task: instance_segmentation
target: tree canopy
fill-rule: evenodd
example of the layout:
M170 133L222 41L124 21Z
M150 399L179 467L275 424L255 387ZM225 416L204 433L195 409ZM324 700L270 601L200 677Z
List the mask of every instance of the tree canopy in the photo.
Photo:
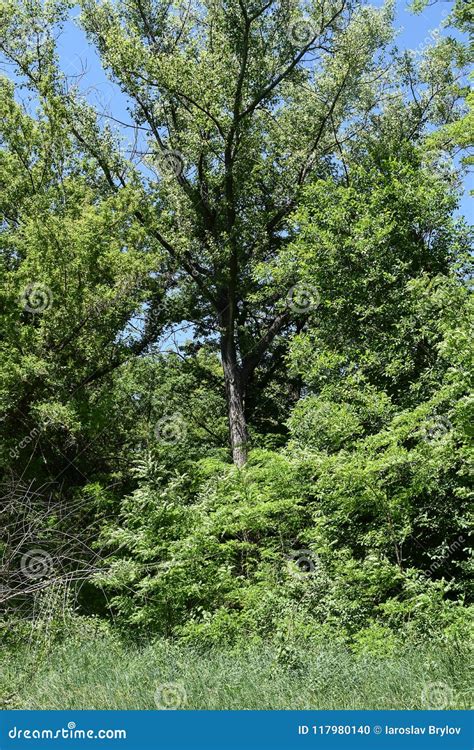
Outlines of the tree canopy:
M11 75L0 78L0 163L2 307L0 321L0 464L5 530L1 540L3 597L17 612L49 584L84 581L79 605L85 613L112 611L120 621L148 631L214 640L295 628L313 635L335 627L349 639L371 627L464 630L468 592L469 471L472 466L472 325L470 229L459 213L463 171L470 162L472 119L464 73L470 52L462 37L471 20L468 9L457 2L443 34L419 56L395 46L392 4L375 7L358 1L154 0L83 0L79 22L108 75L127 102L129 122L94 106L62 69L56 40L72 6L62 0L7 0L0 16L0 54ZM29 555L42 574L24 578Z

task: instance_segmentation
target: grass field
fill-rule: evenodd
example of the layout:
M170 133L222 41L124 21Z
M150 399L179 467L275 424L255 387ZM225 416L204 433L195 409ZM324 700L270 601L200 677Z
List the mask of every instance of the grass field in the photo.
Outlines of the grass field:
M205 652L164 641L140 648L127 646L106 635L76 638L48 649L35 645L2 656L3 667L0 679L0 699L2 708L29 709L145 709L168 708L191 709L422 709L469 708L470 697L469 655L466 648L432 646L402 649L393 657L356 656L343 648L309 649L302 651L288 664L281 663L276 650L270 645L249 647L246 651L214 650Z

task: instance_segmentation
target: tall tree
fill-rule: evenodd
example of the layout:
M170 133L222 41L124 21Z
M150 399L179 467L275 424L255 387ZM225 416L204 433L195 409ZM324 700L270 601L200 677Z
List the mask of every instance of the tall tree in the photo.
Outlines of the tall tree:
M345 0L308 6L306 15L299 4L245 1L192 3L178 2L171 11L166 3L139 2L99 7L94 3L85 3L84 22L106 65L135 104L135 118L149 130L148 148L152 159L162 157L173 167L171 179L161 179L151 187L151 194L162 215L152 217L160 241L192 282L190 312L206 337L217 334L226 387L230 437L234 462L239 466L246 462L248 437L245 404L250 381L271 351L278 336L292 324L292 311L284 301L287 293L262 275L258 265L277 256L288 232L287 218L296 204L300 189L313 173L329 169L330 156L339 146L343 124L350 118L356 130L375 102L370 80L376 72L374 53L389 37L388 10L377 13Z
M169 266L186 294L183 315L195 323L201 336L218 338L226 387L231 447L235 464L243 465L247 454L246 392L258 366L264 364L277 337L292 324L292 311L284 300L288 290L279 288L259 272L260 263L277 255L289 232L285 221L296 204L301 186L315 173L324 174L331 170L331 157L350 134L344 124L357 131L379 98L374 81L381 72L373 54L390 39L389 10L376 11L347 0L304 6L288 3L235 1L173 4L135 0L131 3L84 3L83 23L98 47L104 63L133 103L133 117L146 134L149 160L159 169L156 177L139 174L144 204L134 214L168 254ZM80 144L96 156L113 191L127 188L127 178L104 146L91 119L69 100L64 113ZM19 63L43 96L52 103L54 94L64 105L64 80L51 73L55 64L35 66L23 56ZM4 42L3 50L15 58L11 43Z
M284 356L284 336L301 325L309 308L318 304L317 294L298 285L297 257L292 280L269 271L269 260L277 269L279 253L296 231L288 217L297 208L304 185L316 178L345 179L344 143L363 137L371 118L394 92L387 49L392 34L390 5L379 10L354 0L334 0L310 3L245 0L179 0L171 5L165 0L137 0L100 3L84 0L82 22L109 73L129 99L135 133L140 134L147 164L127 166L114 149L110 133L102 131L94 112L74 96L60 72L49 39L36 36L35 52L25 55L21 39L29 28L40 29L41 10L38 3L10 6L0 46L33 85L50 113L64 121L80 148L96 160L111 192L131 191L135 197L133 216L156 246L164 250L165 262L156 270L171 273L181 318L193 322L197 341L214 341L220 353L225 380L231 449L234 462L240 467L246 462L248 437L246 405L249 390L267 382ZM413 116L413 138L434 102L421 96ZM64 15L64 8L55 5L55 15Z

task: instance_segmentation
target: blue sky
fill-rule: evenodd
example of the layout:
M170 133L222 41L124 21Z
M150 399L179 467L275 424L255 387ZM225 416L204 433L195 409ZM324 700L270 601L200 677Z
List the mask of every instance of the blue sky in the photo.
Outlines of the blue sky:
M66 23L58 41L58 50L62 69L72 83L75 75L79 88L91 103L97 104L100 112L110 112L117 119L131 124L131 118L127 108L127 100L118 87L109 80L102 67L95 49L88 43L85 35L78 24L79 8L75 7L71 13L71 19ZM442 31L442 23L452 2L441 1L428 8L420 15L414 15L409 9L405 0L398 0L396 8L396 18L395 25L397 32L396 43L399 49L421 50L432 42L430 31L438 30ZM468 191L474 189L474 180L465 177L465 191L459 209L460 214L464 215L468 220L472 220L472 200ZM185 330L177 336L180 341L189 338ZM124 137L131 137L132 131L123 127ZM384 0L372 0L373 4L381 5ZM13 74L10 67L7 74Z
M86 68L86 73L82 79L81 86L85 88L92 87L91 95L99 97L104 101L112 102L114 113L118 118L127 118L126 103L121 93L107 78L101 66L100 61L94 49L88 43L84 33L80 28L77 20L79 15L79 8L75 8L71 14L71 21L66 24L64 31L59 41L59 51L63 69L67 73L72 76L82 73ZM403 0L399 0L397 4L396 21L395 25L398 31L397 44L401 49L416 49L430 42L429 30L439 29L441 23L452 3L444 1L436 3L431 7L426 8L421 15L414 15L408 8L407 3ZM381 5L380 0L375 0L374 5Z
M91 101L97 103L102 111L110 111L114 117L125 122L130 122L130 116L127 110L127 102L124 96L119 90L106 76L96 52L88 42L78 23L79 8L75 8L71 14L71 20L66 24L59 40L59 52L63 71L70 76L80 76L80 87ZM409 9L405 0L398 0L396 8L396 19L395 24L397 31L396 45L401 49L420 49L431 42L430 31L439 29L442 33L441 24L451 6L451 2L438 2L424 10L421 15L414 15ZM474 190L474 180L471 175L465 178L465 193L460 206L460 212L467 217L473 212L469 190Z
M65 25L58 40L58 50L63 71L73 82L75 76L80 89L91 102L98 105L99 111L112 113L113 117L128 123L132 120L127 110L127 100L117 86L108 79L102 67L96 51L88 42L78 22L80 9L76 6L71 12L71 18ZM442 23L452 5L449 0L441 0L428 7L419 15L413 14L408 7L407 0L397 0L395 26L397 31L396 42L399 49L421 50L432 42L431 31L436 30L443 34ZM468 192L474 189L474 178L468 175L464 179L465 189L460 208L460 213L472 220L472 199ZM132 131L123 127L124 137L131 137ZM376 5L381 5L384 0L371 0ZM7 74L12 75L10 66Z

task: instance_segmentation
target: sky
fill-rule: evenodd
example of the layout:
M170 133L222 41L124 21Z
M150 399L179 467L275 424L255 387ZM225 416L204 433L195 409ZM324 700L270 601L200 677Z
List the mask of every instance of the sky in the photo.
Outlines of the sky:
M58 51L62 70L73 82L75 77L80 89L91 103L96 104L101 112L109 112L116 119L128 123L132 121L127 109L127 102L125 97L115 84L110 81L102 67L98 56L93 46L89 44L79 24L80 7L74 7L70 19L65 25L58 40ZM443 33L442 23L452 5L449 0L441 0L428 7L418 16L409 11L408 0L396 0L396 12L395 27L397 31L396 42L399 49L421 50L433 42L432 31ZM472 199L469 194L474 188L474 175L466 175L464 182L465 188L459 209L460 213L472 221ZM132 137L132 130L122 129L125 137ZM374 5L381 5L384 0L372 0Z
M109 112L113 117L126 123L131 123L131 118L127 108L127 100L117 86L109 80L101 65L99 58L93 46L89 44L78 22L80 11L77 6L71 12L71 19L66 23L58 41L58 51L62 70L73 83L75 77L80 90L92 104L97 105L100 112ZM408 9L407 0L397 0L395 26L397 33L395 42L399 49L408 49L421 51L434 40L430 33L435 30L443 34L442 23L452 2L440 1L425 9L421 15L415 15ZM472 209L472 199L468 192L474 189L474 180L466 175L464 193L459 208L459 213L471 222L473 218ZM125 138L132 137L133 131L122 127ZM178 343L188 337L187 332L178 333ZM380 6L384 0L372 0L372 4ZM165 341L166 346L176 346L177 342ZM120 127L114 122L114 127Z
M94 89L91 93L104 102L112 103L114 112L118 118L127 116L126 103L121 93L107 78L102 68L96 52L88 42L78 23L80 11L77 6L71 13L71 20L66 25L59 41L59 52L63 70L71 76L86 72L82 79L82 86ZM430 31L438 29L442 32L440 25L447 14L447 9L451 7L452 3L444 1L436 3L432 6L425 9L421 15L414 15L409 9L405 0L398 0L396 7L396 19L395 23L398 33L396 44L403 49L421 49L430 43ZM381 5L380 0L375 0L374 5Z
M116 85L109 80L102 67L96 51L87 41L85 34L80 28L78 20L80 11L77 6L71 13L71 19L65 26L58 43L58 50L63 71L69 76L78 76L81 90L87 91L87 98L98 105L101 111L110 111L114 117L125 122L130 122L130 116L127 110L127 101ZM401 49L421 50L433 42L430 31L437 30L443 33L441 24L451 6L450 2L437 2L425 9L421 15L414 15L409 9L406 0L397 0L395 26L397 30L396 44ZM459 210L461 214L472 220L472 199L468 192L474 189L474 177L467 175L465 179L465 189ZM380 0L376 0L373 4L380 5Z

